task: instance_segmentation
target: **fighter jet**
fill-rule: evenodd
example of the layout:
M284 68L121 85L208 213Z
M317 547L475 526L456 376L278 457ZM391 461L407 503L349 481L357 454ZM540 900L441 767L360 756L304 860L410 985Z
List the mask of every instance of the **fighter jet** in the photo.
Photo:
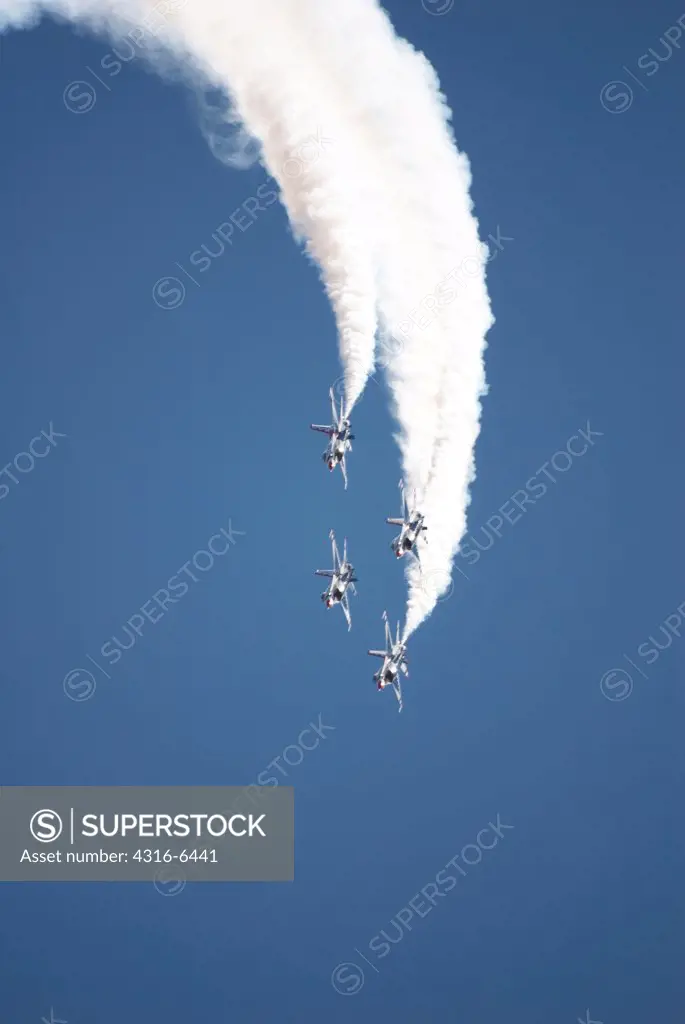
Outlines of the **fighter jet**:
M352 450L351 442L355 438L350 432L350 420L344 414L344 399L341 398L339 412L336 406L332 387L329 391L332 410L333 424L328 426L311 424L311 429L328 434L329 442L325 451L322 456L323 461L327 463L329 470L333 471L336 466L340 465L344 480L345 489L347 488L346 453Z
M399 673L402 672L405 676L409 676L406 654L406 644L400 640L400 625L398 621L395 641L393 641L389 626L386 611L382 615L385 623L385 636L386 650L369 650L368 655L383 658L383 666L372 676L379 692L391 684L399 704L399 712L403 707L403 701Z
M406 553L411 551L420 562L417 542L422 533L426 534L427 528L424 524L425 516L416 510L416 497L414 493L414 508L410 510L407 503L402 479L400 480L399 487L402 493L402 518L387 518L386 523L402 527L400 533L392 542L391 547L398 559Z
M315 570L316 575L327 577L331 579L329 586L321 595L321 599L328 608L340 603L348 625L348 632L351 628L351 618L350 614L348 590L356 595L356 588L354 584L358 581L354 573L354 567L347 559L346 538L344 542L343 557L341 561L337 547L333 529L329 534L332 544L333 570Z

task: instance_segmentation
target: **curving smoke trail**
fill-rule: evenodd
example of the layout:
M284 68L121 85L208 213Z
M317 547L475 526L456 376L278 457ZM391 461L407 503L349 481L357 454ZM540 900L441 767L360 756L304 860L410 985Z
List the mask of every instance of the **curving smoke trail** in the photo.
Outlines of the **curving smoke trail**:
M398 36L376 0L346 0L341 4L310 0L158 0L0 0L0 24L31 24L44 10L119 39L154 23L152 46L148 34L144 51L161 72L180 66L196 87L217 90L231 102L204 111L203 130L217 156L234 166L248 166L258 154L277 183L294 232L318 265L335 315L345 379L345 405L349 413L373 368L376 330L380 324L407 493L415 491L429 527L429 544L422 547L422 570L414 562L407 570L409 590L405 639L417 628L449 586L453 558L464 532L485 381L483 361L486 334L493 321L485 281L485 261L470 197L470 170L467 158L457 150L435 72L424 57ZM239 138L222 139L220 123L246 126Z
M378 269L378 307L385 367L400 431L398 438L407 493L415 492L429 528L429 543L421 548L421 567L413 560L407 570L409 590L404 639L421 624L450 585L452 563L465 529L470 485L475 475L474 448L480 428L481 398L486 390L484 368L485 337L493 321L485 280L486 247L481 243L469 193L471 176L468 159L457 150L450 127L450 113L440 92L437 76L425 57L396 35L389 19L374 0L347 0L335 10L303 1L307 24L317 49L346 88L346 103L353 108L360 135L373 141L373 172L377 183L373 232Z
M215 153L235 166L248 166L260 149L264 165L277 182L294 232L318 265L335 316L345 380L345 402L348 413L358 399L373 368L377 322L376 311L375 263L368 228L372 217L365 175L365 154L353 143L354 125L330 76L320 74L319 61L308 45L308 34L301 29L302 4L297 0L266 0L252 5L241 0L75 0L0 0L0 27L32 25L44 11L121 40L126 36L140 44L147 59L163 73L181 71L199 87L216 89L232 98L222 114L230 121L239 118L248 129L236 146L220 134L221 105L206 104L202 114L203 127ZM245 150L256 141L253 152L246 157Z

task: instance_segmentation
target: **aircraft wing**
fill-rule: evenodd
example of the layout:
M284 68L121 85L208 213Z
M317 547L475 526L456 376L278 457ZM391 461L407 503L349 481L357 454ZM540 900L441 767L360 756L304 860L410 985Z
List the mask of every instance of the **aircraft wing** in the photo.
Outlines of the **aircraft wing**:
M401 712L403 708L403 700L401 686L398 678L393 684L393 689L397 698L399 706L398 711Z
M351 617L349 607L349 602L346 592L342 598L340 602L348 625L348 631L351 630Z
M313 572L317 575L327 577L332 579L335 575L334 571L328 570L316 570Z
M378 657L385 658L387 653L386 651L374 650L368 650L369 655Z
M322 425L310 424L310 429L327 434L329 437L333 435L334 429L329 426Z
M348 480L346 466L346 460L344 454L340 462L341 471L344 479L344 486L346 490L348 485Z
M404 520L397 518L386 518L386 523L391 525L398 526L404 526Z

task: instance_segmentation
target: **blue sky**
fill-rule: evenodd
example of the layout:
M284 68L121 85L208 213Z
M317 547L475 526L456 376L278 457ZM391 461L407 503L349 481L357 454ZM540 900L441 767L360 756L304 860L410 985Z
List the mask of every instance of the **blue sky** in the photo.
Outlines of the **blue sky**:
M370 383L355 415L349 491L324 469L309 422L327 422L327 388L339 374L333 320L314 269L297 249L278 203L265 209L188 288L177 309L155 305L152 288L178 270L267 179L264 170L230 171L210 155L185 88L163 83L134 61L102 84L90 77L112 46L50 23L0 40L2 243L0 247L0 414L4 492L0 504L5 640L0 701L2 785L240 785L252 782L277 758L296 794L296 881L291 884L197 884L165 899L151 884L2 886L0 1020L36 1024L53 1009L68 1024L348 1021L570 1022L677 1024L682 1015L682 689L685 629L682 530L682 106L685 53L659 42L681 13L660 0L642 10L604 1L590 11L466 2L437 17L413 0L388 4L398 31L429 55L452 107L458 142L471 158L481 235L507 238L488 272L496 323L488 338L488 381L468 532L488 549L454 576L454 590L412 640L403 715L390 695L376 694L366 648L380 644L382 610L401 616L406 592L384 517L396 514L399 464L382 378ZM97 652L212 536L230 525L245 535L110 667ZM340 613L324 611L313 569L327 566L329 528L347 538L360 583L349 636ZM107 668L90 700L68 700L62 680L92 656ZM453 888L409 916L408 903L457 857ZM294 766L281 759L311 722L320 728L320 744ZM92 83L96 104L79 115L62 98L75 80ZM47 456L11 464L42 431L57 431ZM590 423L593 444L570 462L556 455ZM509 499L522 490L537 497L515 517ZM383 930L397 940L381 958ZM649 47L665 58L652 71Z

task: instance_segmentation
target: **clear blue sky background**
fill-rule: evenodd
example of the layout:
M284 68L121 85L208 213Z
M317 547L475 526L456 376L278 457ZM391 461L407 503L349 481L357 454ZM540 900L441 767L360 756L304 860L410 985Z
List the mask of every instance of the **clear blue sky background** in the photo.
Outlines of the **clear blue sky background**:
M413 640L404 714L374 689L367 648L381 643L381 611L403 615L404 584L383 517L396 514L399 465L383 385L371 382L355 415L349 491L324 469L309 421L327 421L327 387L339 374L332 317L313 266L297 251L280 205L273 205L192 285L178 309L160 309L151 299L155 281L178 270L265 178L263 170L228 171L207 150L189 94L130 63L104 87L90 77L111 46L51 23L0 41L0 336L0 462L5 466L49 423L66 437L0 501L4 646L0 698L2 784L248 784L318 715L331 730L288 776L296 799L296 881L291 884L196 884L167 899L150 884L7 884L0 887L1 1024L37 1024L50 1007L69 1024L379 1022L569 1023L589 1016L606 1024L678 1024L683 1015L682 750L684 640L676 639L651 665L637 651L683 601L682 314L685 51L678 50L649 77L637 62L682 12L664 0L642 7L603 0L591 10L467 0L442 17L429 16L417 0L392 0L395 26L435 63L474 173L473 193L482 231L509 237L488 274L497 323L489 336L488 380L468 531L473 534L587 422L602 435L470 569ZM246 535L103 676L89 701L67 700L62 678L98 649L228 521ZM368 945L428 882L497 815L512 828L381 961ZM326 613L312 569L327 566L329 528L347 535L360 580L349 636L339 611ZM67 111L62 92L78 79L94 82L98 102L86 115ZM363 968L365 985L352 997L335 992L330 973L346 960ZM599 680L615 666L632 672L635 687L625 700L606 700ZM616 78L633 86L633 105L619 113L602 108L600 89ZM621 85L604 96L614 109L626 103Z

